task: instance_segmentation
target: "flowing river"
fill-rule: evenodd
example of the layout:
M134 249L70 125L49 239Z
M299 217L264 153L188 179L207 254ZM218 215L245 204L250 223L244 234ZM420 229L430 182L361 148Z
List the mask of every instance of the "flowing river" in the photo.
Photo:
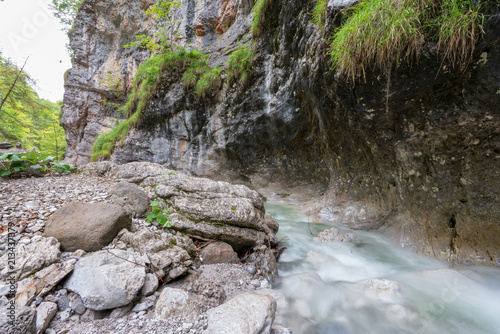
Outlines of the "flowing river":
M500 268L480 266L458 267L451 268L435 260L416 255L394 246L383 237L375 233L360 231L353 232L361 242L356 244L334 242L322 243L314 242L311 233L315 235L331 226L320 224L307 224L307 218L289 206L268 203L265 208L280 224L279 238L287 241L288 247L283 253L278 264L279 272L282 282L280 289L285 297L278 301L278 309L276 322L292 329L294 334L421 333L465 333L469 334L488 333L500 333Z

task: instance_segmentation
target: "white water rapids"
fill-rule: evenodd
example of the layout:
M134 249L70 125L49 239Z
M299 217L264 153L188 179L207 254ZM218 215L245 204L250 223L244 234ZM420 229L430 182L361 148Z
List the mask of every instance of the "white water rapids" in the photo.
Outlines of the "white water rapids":
M279 273L282 278L281 290L286 297L279 300L276 322L292 329L294 334L423 333L427 334L442 333L500 333L500 268L481 266L458 267L451 268L435 260L419 256L393 246L381 236L374 233L353 231L361 242L357 244L332 242L326 243L315 243L309 229L314 235L331 226L320 224L307 224L307 218L295 211L292 207L278 204L267 204L266 209L280 224L279 238L285 238L288 244L278 263ZM359 281L377 279L367 282Z

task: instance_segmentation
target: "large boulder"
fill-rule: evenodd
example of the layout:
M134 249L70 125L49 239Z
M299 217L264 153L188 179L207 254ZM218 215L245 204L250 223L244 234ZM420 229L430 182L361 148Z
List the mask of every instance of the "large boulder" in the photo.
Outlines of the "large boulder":
M134 184L124 181L122 181L114 185L107 189L107 192L111 195L110 200L119 205L132 217L140 217L148 210L149 206L149 200L147 195L141 188Z
M110 309L126 305L133 301L144 284L146 275L143 256L138 253L129 253L125 251L117 250L103 250L83 257L76 263L74 271L64 285L64 287L80 295L85 306L92 310L101 310Z
M265 295L260 295L252 293L245 293L237 296L225 303L215 308L208 311L208 321L207 334L270 334L276 311L276 302L271 296Z
M42 238L41 240L27 245L20 244L15 247L15 264L11 265L9 262L8 254L3 255L0 259L0 268L3 268L0 274L0 278L5 278L13 275L18 280L25 278L45 267L50 265L60 259L60 243L54 238Z
M61 248L66 251L75 251L79 249L89 252L100 250L104 246L111 242L118 232L124 228L130 229L131 225L131 218L120 206L107 203L91 203L71 202L54 213L50 218L44 232L46 236L55 237L61 244Z

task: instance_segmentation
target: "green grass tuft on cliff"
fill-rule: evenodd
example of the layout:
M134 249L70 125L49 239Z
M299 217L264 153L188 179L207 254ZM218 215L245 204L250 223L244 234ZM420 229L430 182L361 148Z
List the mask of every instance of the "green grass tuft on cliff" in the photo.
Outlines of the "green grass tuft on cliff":
M234 81L239 80L244 86L248 81L251 73L254 56L254 52L251 48L240 43L238 48L232 53L227 63L227 72L229 81Z
M263 21L264 23L266 13L272 2L272 0L258 0L255 5L253 11L254 11L254 15L251 26L251 32L253 36L254 37L258 37L262 33L263 25Z
M326 14L328 2L328 0L317 0L312 14L313 17L311 21L321 29L323 29L326 21Z
M432 40L436 41L441 52L443 61L448 61L454 64L459 63L461 67L466 66L471 56L480 33L483 17L479 8L470 0L366 0L359 4L347 13L347 18L339 29L333 34L331 45L331 55L332 67L336 69L349 80L353 82L361 77L365 78L366 70L378 68L387 73L394 66L404 62L410 62L418 58L422 47L425 41Z
M220 86L222 80L220 67L211 69L208 63L209 55L205 54L198 50L193 50L187 51L181 48L176 52L169 52L156 55L144 62L138 69L135 75L132 86L132 90L125 105L121 108L121 112L129 118L116 125L110 132L100 135L94 143L92 147L92 155L91 160L95 161L101 158L107 158L112 154L116 144L120 145L128 135L131 128L137 124L148 103L152 98L158 85L162 79L164 73L183 73L183 83L186 89L195 89L195 94L202 97L215 92Z

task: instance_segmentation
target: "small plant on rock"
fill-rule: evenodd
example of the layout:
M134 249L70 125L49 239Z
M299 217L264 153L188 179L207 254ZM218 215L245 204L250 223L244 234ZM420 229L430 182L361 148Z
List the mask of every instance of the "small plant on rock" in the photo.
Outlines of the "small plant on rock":
M173 226L173 224L170 220L170 215L171 213L169 208L165 207L165 203L164 202L155 200L156 201L151 202L150 206L152 207L152 211L148 214L145 220L147 222L151 222L155 221L159 224L164 228L169 228Z

